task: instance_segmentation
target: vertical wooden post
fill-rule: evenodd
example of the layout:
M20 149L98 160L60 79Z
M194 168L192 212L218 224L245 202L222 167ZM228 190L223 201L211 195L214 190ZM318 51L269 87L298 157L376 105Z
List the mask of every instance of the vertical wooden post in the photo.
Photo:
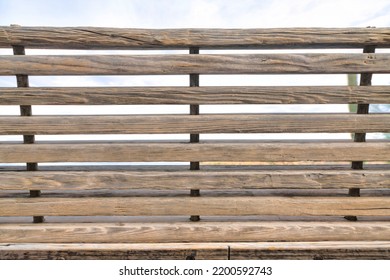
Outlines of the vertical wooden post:
M190 87L199 87L199 74L190 74ZM199 105L190 105L190 115L199 115ZM199 134L190 134L190 143L198 143L199 141ZM190 162L190 170L199 170L200 168L200 163L198 162ZM190 191L190 195L193 196L200 196L200 190L198 189L191 189ZM199 54L199 48L197 47L191 47L189 51L190 54ZM190 218L191 221L198 221L200 220L200 216L193 215Z
M360 79L360 86L371 86L372 77L372 73L362 73ZM369 104L358 104L357 109L357 114L368 114L369 112ZM354 142L366 142L366 133L355 133L354 136ZM363 161L356 161L352 162L351 168L355 170L360 170L364 169L363 166ZM349 189L349 196L359 197L360 195L360 189L358 188L353 188ZM375 46L367 46L363 48L363 53L375 53ZM355 216L345 216L345 219L352 221L357 221L357 217Z
M29 82L28 77L27 75L23 75L19 74L21 75L16 75L17 85L17 87L29 87ZM31 105L20 105L20 112L21 116L31 116L32 114L32 109ZM13 46L13 54L16 55L25 55L25 50L24 46ZM24 144L33 144L35 141L35 136L33 135L23 135L23 140ZM38 164L36 163L26 163L26 167L27 171L37 171L38 169ZM37 197L41 196L41 194L40 190L30 190L30 197ZM44 217L42 216L34 216L33 218L33 222L36 223L40 223L44 222Z

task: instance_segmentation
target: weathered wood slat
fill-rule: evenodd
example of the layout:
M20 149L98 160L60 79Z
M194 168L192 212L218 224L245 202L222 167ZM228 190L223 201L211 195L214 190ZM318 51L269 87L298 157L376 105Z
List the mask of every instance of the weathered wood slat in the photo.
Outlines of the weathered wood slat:
M207 260L220 259L218 260L228 259L228 245L223 243L178 243L124 244L93 244L89 243L59 244L44 243L42 244L3 244L0 244L0 259L17 260L21 259L32 260L65 260L95 260L99 259L104 260L174 260L187 260L202 259Z
M35 198L2 198L0 206L0 216L25 216L29 215L40 216L175 216L186 215L219 216L281 215L294 216L343 216L347 215L374 216L390 216L390 197L314 197L309 199L305 197L254 197L248 196L226 197L204 197L199 197L98 197L76 198L47 198L43 197Z
M290 242L299 241L303 242L308 241L390 241L390 222L361 222L357 223L343 222L296 222L284 221L282 222L206 222L192 223L188 222L176 223L129 223L121 224L113 223L95 224L81 223L71 223L47 224L38 226L29 224L0 224L0 243L6 243L136 243L159 243L192 242L269 242L286 241Z
M354 260L359 259L365 260L370 259L374 260L385 259L390 259L390 242L349 242L345 241L341 242L333 241L328 242L298 242L294 243L288 242L277 242L267 243L263 242L253 243L234 243L230 244L230 260L246 260L251 259L255 260L262 259L268 260L273 259L290 259L294 260L305 259L317 260L330 259L337 259L341 260L352 259Z
M78 116L44 116L22 117L16 116L0 117L0 135L35 134L118 134L147 134L156 133L160 134L173 133L297 133L316 133L328 132L332 133L353 132L390 132L390 114L373 114L367 115L345 114L227 114L213 114L207 115L132 115Z
M256 104L341 104L345 103L354 104L368 103L375 104L385 104L390 103L389 86L354 86L350 87L344 86L281 86L277 87L265 86L249 86L237 87L215 86L205 86L201 87L74 87L28 88L24 89L18 88L0 88L0 105L17 105L21 104L40 105L111 105L142 104Z
M390 28L284 28L256 29L138 29L116 28L86 27L28 27L12 26L10 27L0 27L0 47L10 47L14 45L23 45L29 48L90 49L157 49L162 48L185 49L192 47L197 47L209 49L216 49L221 48L225 49L238 48L248 49L253 48L266 49L283 48L361 48L367 45L374 45L378 47L390 47Z
M57 244L50 243L44 244L0 244L0 258L13 260L26 259L30 260L35 259L65 259L82 260L89 259L93 260L100 259L106 260L111 259L134 260L138 259L142 260L149 259L153 260L164 259L208 259L241 259L245 260L252 259L364 259L371 259L375 260L382 259L390 259L390 243L381 241L376 242L346 241L331 241L329 242L288 242L226 243L189 243L115 244L93 244L89 243Z
M172 171L168 172L160 171L38 171L33 173L27 172L0 172L0 190L27 190L31 189L52 190L91 190L106 189L117 190L140 189L179 190L188 190L200 186L203 190L210 189L271 189L275 188L288 189L335 189L359 187L363 189L378 189L390 187L390 169L387 170L363 170L359 171L323 170L282 170L266 171L258 170L242 171L238 170L222 171L202 171L197 172L185 171Z
M388 161L390 157L390 142L361 143L341 142L330 142L324 143L314 142L292 143L252 142L248 143L210 142L204 143L141 143L117 144L113 143L101 144L37 144L33 145L11 144L0 144L0 162L6 163L29 162L129 162L186 161L235 161L255 161L284 162L305 161L309 160L316 161Z
M373 73L390 73L390 54L385 53L373 54L324 54L312 53L310 54L210 54L188 55L184 54L170 55L73 55L65 56L51 55L43 56L39 55L29 56L0 56L0 75L175 75L196 73L201 74L314 74Z

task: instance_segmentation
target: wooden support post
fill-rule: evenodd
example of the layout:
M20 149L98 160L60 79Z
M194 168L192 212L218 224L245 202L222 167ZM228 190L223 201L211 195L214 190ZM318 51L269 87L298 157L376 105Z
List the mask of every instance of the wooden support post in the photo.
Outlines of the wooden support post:
M362 73L361 75L360 82L360 86L371 86L372 77L372 73ZM358 104L357 109L357 114L368 114L369 112L369 104ZM355 133L354 136L354 142L366 142L366 133ZM351 167L352 169L356 170L360 170L364 169L363 166L363 161L353 161ZM359 197L360 195L360 189L358 188L353 188L349 189L349 196ZM367 46L363 49L363 53L375 53L375 46ZM345 219L352 221L357 221L357 217L355 216L345 216Z
M199 74L190 74L190 87L199 87ZM199 115L199 105L190 105L190 115ZM190 134L190 143L198 143L199 141L199 134ZM198 162L190 162L190 170L200 170L200 163ZM190 191L190 195L193 196L200 196L200 190L198 189L191 189ZM195 47L191 47L189 51L190 54L199 54L199 48ZM191 221L198 221L200 220L200 216L192 215L190 218Z
M28 76L26 75L16 75L17 85L17 87L29 87L29 83ZM20 112L21 116L31 116L32 114L32 106L28 105L20 105ZM25 50L24 46L13 46L13 51L14 55L25 55ZM24 144L33 144L35 141L35 136L33 135L23 135L23 140ZM26 163L27 172L28 171L37 171L38 169L38 164L34 162L33 163L29 162L31 163ZM39 190L30 190L30 197L40 197L41 195L41 191ZM44 217L42 216L34 216L33 218L33 222L36 223L40 223L44 222Z

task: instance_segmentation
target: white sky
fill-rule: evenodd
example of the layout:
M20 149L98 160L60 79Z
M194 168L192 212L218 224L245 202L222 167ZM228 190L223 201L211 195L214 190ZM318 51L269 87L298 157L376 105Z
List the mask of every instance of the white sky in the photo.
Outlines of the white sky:
M94 26L140 28L188 28L192 27L217 28L253 28L276 27L365 27L369 26L390 27L390 0L373 0L369 1L357 0L238 0L208 0L189 1L183 0L86 0L82 1L70 0L0 0L0 25L7 26L11 24L17 24L25 26ZM129 86L188 85L188 76L95 77L30 77L30 86ZM284 76L276 75L246 76L201 76L200 85L346 85L346 75L296 75ZM121 114L160 113L188 113L188 106L115 106L103 106L73 107L69 106L55 107L34 106L33 114L86 114L109 113ZM201 113L236 112L258 113L280 111L281 106L265 105L250 105L246 106L201 106ZM317 106L299 105L283 106L284 112L345 112L349 109L344 105L321 105ZM374 75L373 84L390 85L390 75ZM0 87L12 87L16 85L15 77L0 77ZM0 114L19 114L18 106L0 106ZM347 138L350 134L322 135L320 137ZM318 138L318 135L291 135L292 138ZM27 54L48 54L54 52L27 50ZM136 135L130 139L150 139L148 135ZM20 137L0 136L0 140L20 139ZM235 137L252 138L260 135L236 135ZM57 139L52 136L38 136L37 139ZM202 139L219 137L222 135L204 135ZM104 139L112 136L89 136L89 138ZM11 50L0 50L0 54L12 54ZM157 135L158 139L177 137ZM262 136L262 138L275 138L275 135ZM187 139L188 135L181 135L180 138ZM126 140L130 136L119 136ZM79 136L69 136L70 140Z

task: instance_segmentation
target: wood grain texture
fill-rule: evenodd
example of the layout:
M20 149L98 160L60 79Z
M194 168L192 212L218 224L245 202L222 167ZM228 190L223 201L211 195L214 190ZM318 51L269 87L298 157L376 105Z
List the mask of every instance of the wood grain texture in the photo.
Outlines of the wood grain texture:
M28 76L24 75L16 75L17 85L18 88L29 88L29 80ZM20 105L20 112L21 116L32 116L32 105ZM13 46L13 55L20 55L25 56L25 50L24 46ZM35 141L35 135L23 135L23 142L26 144L33 144ZM27 162L26 167L27 171L34 171L38 170L38 163L34 162ZM29 190L30 194L30 197L39 197L41 194L40 190L36 189L32 189L34 190ZM44 221L44 217L37 216L39 217L33 216L33 223L41 223ZM19 104L25 104L24 102Z
M390 197L314 197L309 199L305 197L254 197L248 196L226 197L188 197L98 197L76 198L47 198L43 197L33 198L2 198L0 206L0 216L26 216L30 215L39 216L179 216L184 215L217 216L283 215L290 216L343 216L347 215L376 216L390 216Z
M193 223L189 222L175 223L93 223L64 223L39 225L23 224L0 224L0 243L154 243L199 242L275 242L286 241L290 242L305 241L390 241L390 222L361 222L357 223L343 222L296 222L284 221L279 222L205 222Z
M213 86L203 86L201 87L54 87L44 88L40 87L32 88L0 88L0 105L17 105L21 104L40 105L116 105L139 104L197 104L201 105L214 104L346 104L364 104L368 103L375 104L385 104L390 103L389 86L354 86L350 87L344 86L246 86L239 87Z
M10 56L0 56L0 75L176 75L197 73L198 74L322 74L367 73L390 73L390 54L386 53L372 54L323 54L311 53L309 54L210 54L189 55L185 54L167 55L74 55L62 56L58 55Z
M200 259L211 260L215 259L222 260L228 258L228 248L227 244L209 243L168 243L163 244L159 243L145 244L99 244L85 243L63 244L52 244L48 243L38 244L3 244L0 244L0 259L15 260L92 260L163 260L191 260Z
M390 132L390 114L373 114L367 115L345 114L230 114L213 114L207 115L139 115L71 116L44 116L22 117L16 116L0 117L0 135L37 134L46 135L61 134L146 134L193 133L197 134L202 133L321 133L325 132L332 133L359 132Z
M138 259L142 260L149 259L153 260L158 259L183 259L229 259L242 259L246 260L251 259L364 259L390 259L390 246L389 242L347 242L275 242L269 243L265 242L249 243L183 243L127 244L97 244L85 243L63 244L54 244L50 243L44 244L0 244L0 258L13 260L28 259L54 259L58 260L69 259L77 260L92 259L117 259L127 260Z
M271 171L251 170L201 171L197 172L185 171L119 171L38 171L33 173L25 172L0 172L0 190L27 190L31 189L50 190L95 190L104 189L117 190L140 189L181 190L187 190L199 187L204 190L209 189L272 189L276 188L287 189L337 189L358 187L364 189L378 189L390 187L390 169L384 170L345 171L339 170L277 170Z
M251 142L247 143L243 142L234 143L224 142L188 143L166 143L124 143L118 144L114 143L100 144L39 144L30 145L14 144L0 144L0 162L6 163L29 162L129 162L186 161L229 161L236 162L240 161L255 162L263 161L276 162L313 161L388 161L390 157L390 142L359 143L347 142L328 142L324 143L316 142L289 143L265 142Z
M268 259L317 260L334 259L343 260L350 259L355 260L360 259L365 260L370 259L375 260L386 259L386 260L390 259L390 244L387 242L345 242L298 242L292 243L288 242L258 243L232 243L230 246L230 259L235 260L244 260L251 259L255 260L263 259L270 260Z
M192 47L197 47L209 49L221 48L228 49L233 48L256 49L293 48L361 48L367 45L374 45L378 47L390 47L390 28L279 28L257 29L139 29L117 28L85 27L28 27L12 26L10 27L0 27L0 47L10 47L14 45L23 45L29 48L90 49L158 49L162 48L185 49Z

